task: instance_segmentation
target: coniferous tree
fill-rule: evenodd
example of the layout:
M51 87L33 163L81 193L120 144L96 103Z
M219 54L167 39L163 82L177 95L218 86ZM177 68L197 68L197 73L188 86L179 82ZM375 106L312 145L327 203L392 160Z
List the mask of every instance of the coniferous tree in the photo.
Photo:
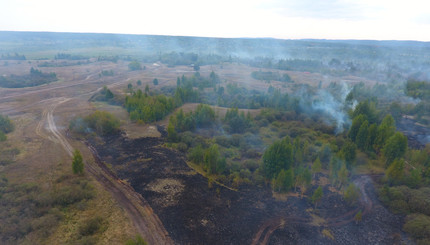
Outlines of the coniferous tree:
M311 198L312 203L314 204L314 205L315 210L317 208L317 204L319 203L323 196L323 191L321 186L319 186L314 192Z
M73 173L76 174L83 174L84 166L83 159L81 154L79 150L76 149L73 154L72 167Z
M394 159L403 157L406 152L407 148L407 137L402 134L403 133L397 132L387 140L384 146L383 151L385 157L387 162L387 164L389 164L394 161Z
M319 157L317 157L317 158L314 162L311 168L312 172L312 173L314 176L314 178L316 174L320 172L321 172L322 168L322 165Z

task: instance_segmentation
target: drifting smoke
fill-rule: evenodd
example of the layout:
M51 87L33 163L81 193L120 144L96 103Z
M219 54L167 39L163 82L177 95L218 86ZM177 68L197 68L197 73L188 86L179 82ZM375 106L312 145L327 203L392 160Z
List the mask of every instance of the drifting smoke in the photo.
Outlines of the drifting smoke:
M311 113L318 114L322 116L324 122L331 125L335 122L336 128L335 134L341 133L352 123L346 111L351 108L353 109L357 103L356 100L349 104L346 102L346 98L349 93L352 89L348 87L346 83L341 83L342 86L335 96L328 91L323 89L318 91L315 95L310 106Z

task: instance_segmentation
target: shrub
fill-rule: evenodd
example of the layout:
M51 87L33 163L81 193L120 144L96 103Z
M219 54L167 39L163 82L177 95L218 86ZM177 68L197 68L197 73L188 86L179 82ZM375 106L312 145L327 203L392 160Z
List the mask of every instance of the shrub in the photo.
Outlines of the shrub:
M86 236L93 235L102 229L104 221L102 217L96 216L85 221L79 228L79 234L82 236Z
M119 119L112 114L108 112L102 111L95 111L95 112L83 118L78 117L72 120L69 125L69 129L75 132L80 133L88 133L94 131L101 135L108 135L117 132L119 129L120 123Z
M416 239L418 239L419 243L426 244L430 241L430 217L423 214L411 214L413 215L408 215L406 219L406 223L404 224L403 229L410 234Z
M0 115L0 132L3 132L5 134L12 132L14 130L14 126L11 120L6 116Z

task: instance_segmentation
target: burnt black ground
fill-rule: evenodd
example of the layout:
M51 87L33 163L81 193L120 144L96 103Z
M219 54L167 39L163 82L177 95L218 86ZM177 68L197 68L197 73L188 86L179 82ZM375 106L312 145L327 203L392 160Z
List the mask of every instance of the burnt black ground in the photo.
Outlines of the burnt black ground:
M285 217L286 222L285 226L275 230L268 240L270 244L393 244L395 234L401 234L401 217L391 214L383 207L379 205L372 184L366 187L369 191L376 210L363 218L363 222L358 225L352 222L336 227L328 227L337 240L333 241L321 235L322 227L313 226L306 222L299 222L289 223L287 218L292 216L310 220L310 216L305 210L314 206L305 198L290 197L287 202L274 200L269 187L243 186L236 192L215 184L209 188L207 179L199 174L189 174L195 172L187 166L184 155L174 150L163 147L164 138L154 138L127 139L120 135L116 135L97 140L91 138L90 143L96 148L103 161L111 165L113 170L120 178L128 181L134 189L146 199L161 220L172 239L178 244L251 244L254 237L264 223L279 217ZM335 217L354 209L346 206L338 194L333 193L324 188L324 195L319 215L325 218ZM164 185L161 191L154 191L153 184L166 179L170 181L174 180L172 185ZM309 194L314 190L310 189Z

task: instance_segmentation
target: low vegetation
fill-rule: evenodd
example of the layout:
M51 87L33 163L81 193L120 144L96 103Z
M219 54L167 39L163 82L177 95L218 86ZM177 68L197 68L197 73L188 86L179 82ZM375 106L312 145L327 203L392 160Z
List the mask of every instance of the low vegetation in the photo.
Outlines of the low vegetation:
M282 75L277 72L273 72L269 71L264 72L260 70L261 71L255 71L251 73L251 75L254 79L268 81L277 81L293 83L294 82L289 75L285 73L283 74Z
M65 219L67 210L72 209L84 209L86 202L95 196L94 187L83 177L74 177L67 174L56 179L50 180L48 187L43 187L34 183L18 184L9 183L8 179L3 176L0 180L0 216L1 221L0 228L0 243L5 244L37 243L41 244L54 232L61 221Z

